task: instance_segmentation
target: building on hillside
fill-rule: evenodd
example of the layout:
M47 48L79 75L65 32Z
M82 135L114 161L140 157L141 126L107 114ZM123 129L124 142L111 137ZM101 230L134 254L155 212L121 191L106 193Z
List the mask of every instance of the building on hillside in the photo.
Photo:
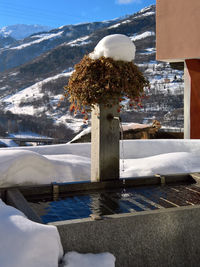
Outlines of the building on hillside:
M199 30L200 24L200 1L198 0L157 0L156 7L156 42L157 54L156 56L157 60L168 62L184 62L184 77L185 81L184 96L184 138L199 139L200 137L200 44L199 46L200 40Z

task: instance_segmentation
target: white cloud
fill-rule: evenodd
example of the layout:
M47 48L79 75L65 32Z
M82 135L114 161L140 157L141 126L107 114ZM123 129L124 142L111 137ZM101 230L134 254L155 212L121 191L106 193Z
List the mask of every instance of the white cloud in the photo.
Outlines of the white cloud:
M138 4L142 2L141 0L117 0L117 4L125 4L138 3Z

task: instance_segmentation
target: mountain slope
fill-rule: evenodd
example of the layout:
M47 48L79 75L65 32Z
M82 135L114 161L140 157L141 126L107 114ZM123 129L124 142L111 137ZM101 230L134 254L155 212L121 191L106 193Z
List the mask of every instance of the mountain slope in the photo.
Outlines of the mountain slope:
M45 32L51 30L52 28L48 26L36 25L17 24L13 25L7 26L0 28L0 36L7 37L11 37L17 40L24 39L24 38L36 33L41 32Z
M11 68L16 67L29 61L50 50L65 42L69 42L82 37L89 35L93 32L103 27L108 26L114 24L116 20L113 21L86 23L74 25L69 25L60 27L56 29L51 30L47 32L42 32L37 34L33 34L25 39L18 41L15 45L11 44L11 46L0 49L0 71L4 71Z
M2 49L8 47L12 45L16 45L18 43L17 40L9 36L5 37L0 35L0 52L1 50Z
M0 111L3 116L7 116L7 112L11 112L12 122L28 116L28 120L33 122L31 130L34 126L35 121L41 119L42 122L48 121L49 134L46 125L35 131L45 130L46 132L38 132L51 136L54 132L53 128L63 126L62 132L77 132L83 127L83 122L79 115L75 117L71 115L68 109L69 104L67 100L60 103L58 108L59 99L62 94L64 85L66 85L71 71L73 70L74 64L78 63L84 55L92 51L100 39L107 35L118 33L128 35L134 42L136 46L136 55L135 62L144 73L151 83L151 91L147 93L149 97L144 103L144 107L141 110L131 111L128 106L126 111L122 116L124 121L146 122L155 118L161 121L169 121L170 115L173 110L178 109L178 113L173 113L173 119L175 115L179 119L174 119L174 126L182 125L183 119L182 114L183 100L182 71L174 70L170 68L169 64L155 61L155 6L151 6L137 13L115 21L92 23L77 25L64 26L46 33L33 35L25 39L21 43L0 52L6 62L8 54L13 61L19 54L22 59L27 60L27 53L33 56L32 60L13 69L9 69L0 73ZM37 53L41 53L39 56L35 57ZM19 128L22 127L22 121Z

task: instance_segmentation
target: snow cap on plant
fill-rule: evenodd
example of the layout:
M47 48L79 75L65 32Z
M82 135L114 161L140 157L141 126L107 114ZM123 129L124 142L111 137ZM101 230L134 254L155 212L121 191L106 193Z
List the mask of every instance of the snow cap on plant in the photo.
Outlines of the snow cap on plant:
M112 58L113 60L120 61L130 62L134 60L135 58L136 47L135 46L131 39L125 35L119 34L112 34L114 35L109 35L100 40L96 47L95 47L93 52L88 55L92 59L98 59L103 56L103 57L108 58Z
M144 95L144 89L149 83L133 62L135 55L135 46L132 42L129 37L119 34L113 34L105 37L98 43L93 52L85 56L79 63L75 65L75 69L70 78L68 84L65 88L65 96L69 96L69 99L75 111L79 110L84 113L88 111L96 104L103 104L106 106L111 106L119 103L120 101L123 106L123 101L128 98L132 104L134 103L136 98L139 99Z

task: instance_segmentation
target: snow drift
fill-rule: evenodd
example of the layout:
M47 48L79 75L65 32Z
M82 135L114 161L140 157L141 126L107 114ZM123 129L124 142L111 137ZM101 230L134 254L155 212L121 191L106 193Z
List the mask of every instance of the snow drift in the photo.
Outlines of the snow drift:
M110 253L104 253L94 254L90 253L86 254L82 254L75 252L69 252L65 254L63 261L65 265L63 266L66 267L95 267L114 267L115 265L115 257Z
M56 181L59 182L67 182L67 181L84 179L87 180L90 176L90 161L88 158L77 155L64 154L60 155L48 155L44 156L38 153L32 151L24 150L0 150L0 164L1 168L0 183L0 187L19 185L44 184L48 184Z
M3 267L58 267L58 262L61 258L63 254L63 250L61 244L59 235L56 227L39 224L29 220L18 210L3 203L0 198L0 235L1 239L0 246L0 265Z
M0 186L4 187L16 185L47 184L55 182L90 181L90 151L91 143L77 144L71 144L31 147L26 147L4 148L0 149L0 165L1 171L0 182ZM124 171L121 170L120 177L122 178L146 176L158 174L166 174L181 173L196 172L200 172L200 140L127 140L123 142L124 152L122 149L122 141L121 144L121 169L124 167Z

